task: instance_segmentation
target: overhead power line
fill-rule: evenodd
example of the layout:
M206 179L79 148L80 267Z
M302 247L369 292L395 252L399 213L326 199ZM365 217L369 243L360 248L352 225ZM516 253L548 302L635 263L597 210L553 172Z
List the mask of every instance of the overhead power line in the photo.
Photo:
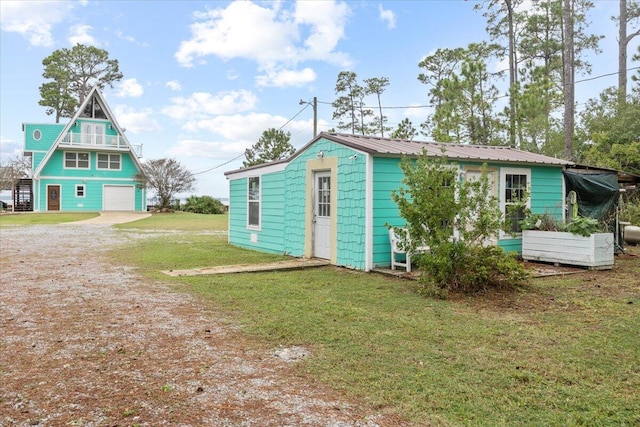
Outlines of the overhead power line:
M427 104L423 105L393 106L372 107L362 106L365 108L398 109L409 109L432 108L436 106L433 104ZM246 154L242 153L233 158L215 166L199 172L191 173L194 175L198 175L212 171L228 164L240 158ZM574 84L596 80L602 78L612 76L618 74L617 72L608 73L599 75L578 80L575 81ZM277 130L281 130L286 126L311 105L311 103L306 102L303 107L293 116ZM333 105L333 102L332 102L318 100L314 101L318 104ZM507 94L492 98L492 101L510 96ZM626 71L632 71L640 69L640 66L636 67L627 68Z
M233 158L215 166L201 171L192 173L193 176L198 175L212 171L228 164L236 160L237 160L245 155L245 153L242 153L237 156ZM293 116L277 130L281 130L292 121L306 109L310 106L307 104L302 108Z

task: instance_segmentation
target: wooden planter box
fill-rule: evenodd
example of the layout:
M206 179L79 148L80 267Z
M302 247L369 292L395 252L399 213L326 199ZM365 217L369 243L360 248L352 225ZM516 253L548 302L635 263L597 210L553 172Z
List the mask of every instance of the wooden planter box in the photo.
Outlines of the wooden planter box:
M531 230L523 230L522 235L522 259L527 260L581 266L598 269L611 269L614 263L614 238L613 233L596 233L585 237L566 232L562 232Z

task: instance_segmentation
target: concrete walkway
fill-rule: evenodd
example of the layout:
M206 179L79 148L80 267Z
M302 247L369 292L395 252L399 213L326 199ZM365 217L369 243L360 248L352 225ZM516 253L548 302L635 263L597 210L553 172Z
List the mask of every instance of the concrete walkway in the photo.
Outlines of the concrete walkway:
M72 223L73 224L92 224L111 225L132 222L149 217L153 214L146 212L122 211L100 211L98 217L93 218Z
M206 267L194 269L180 270L171 270L161 271L166 275L175 277L184 276L209 275L238 273L257 272L314 268L330 265L329 261L318 259L296 259L280 261L270 263L229 265L213 267Z

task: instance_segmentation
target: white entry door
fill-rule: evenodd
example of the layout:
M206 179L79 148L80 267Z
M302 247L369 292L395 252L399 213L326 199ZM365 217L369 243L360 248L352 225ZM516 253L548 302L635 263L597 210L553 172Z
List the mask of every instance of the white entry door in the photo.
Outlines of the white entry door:
M331 217L332 213L331 198L331 175L329 171L324 171L314 173L314 187L313 238L313 255L318 258L327 259L331 259Z

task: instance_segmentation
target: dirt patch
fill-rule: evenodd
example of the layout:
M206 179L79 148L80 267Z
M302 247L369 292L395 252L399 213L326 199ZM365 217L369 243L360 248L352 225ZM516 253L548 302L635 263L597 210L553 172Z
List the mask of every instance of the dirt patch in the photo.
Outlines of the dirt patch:
M192 297L173 292L164 285L141 278L125 267L109 264L101 255L102 251L126 238L131 239L144 238L150 234L123 234L103 225L76 224L1 229L0 289L0 426L47 425L111 426L118 425L163 426L395 426L404 424L396 416L378 413L363 403L353 401L308 379L295 376L291 361L313 356L299 349L289 349L285 356L246 340L230 321Z
M586 301L610 301L616 304L633 304L640 299L640 246L630 246L626 253L615 257L614 266L608 270L591 270L582 267L560 266L546 263L528 262L522 263L533 275L532 283L537 283L536 286L528 286L515 290L491 290L479 295L452 294L449 299L481 311L488 311L506 316L512 315L516 316L527 313L540 313L556 311L580 311L585 309Z

